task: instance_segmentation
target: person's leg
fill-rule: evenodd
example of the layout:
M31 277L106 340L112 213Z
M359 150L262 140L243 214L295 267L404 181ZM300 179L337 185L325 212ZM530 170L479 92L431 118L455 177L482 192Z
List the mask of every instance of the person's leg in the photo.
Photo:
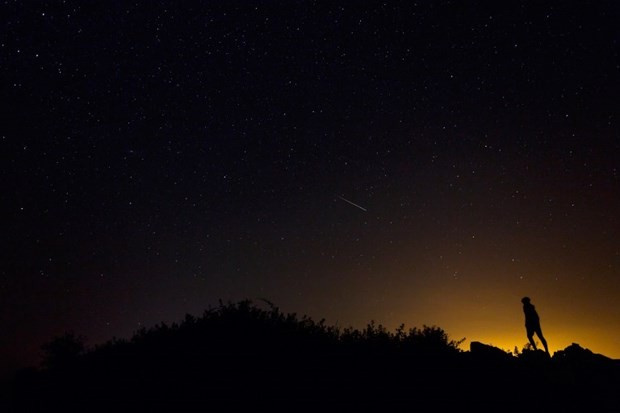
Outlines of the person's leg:
M540 327L538 327L536 331L536 333L538 337L541 341L544 347L547 354L549 354L547 342L544 337L542 333L542 331Z
M527 329L527 336L529 341L531 345L534 349L534 350L538 350L537 349L535 342L533 338L534 332L533 330Z

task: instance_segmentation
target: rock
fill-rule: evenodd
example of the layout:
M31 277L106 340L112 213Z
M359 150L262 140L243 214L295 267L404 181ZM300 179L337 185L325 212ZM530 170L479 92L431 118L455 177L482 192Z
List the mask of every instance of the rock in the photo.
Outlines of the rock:
M503 350L493 346L481 343L481 342L474 341L470 343L470 353L478 359L481 359L489 361L496 361L498 362L512 360L513 358L511 354Z
M594 353L590 350L582 347L577 343L573 343L563 350L561 350L554 353L553 360L560 363L577 364L585 366L607 366L616 365L614 360L600 354Z

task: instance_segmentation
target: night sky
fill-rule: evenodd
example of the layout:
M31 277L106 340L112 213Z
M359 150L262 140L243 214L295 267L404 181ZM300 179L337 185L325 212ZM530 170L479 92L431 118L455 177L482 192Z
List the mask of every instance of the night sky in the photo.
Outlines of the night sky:
M340 2L334 1L5 1L0 7L0 70L3 106L0 125L2 258L0 265L0 363L5 370L36 363L41 343L72 330L93 345L162 322L180 321L186 313L197 315L220 300L268 299L287 312L297 312L342 327L362 327L372 319L388 327L438 325L453 338L485 342L509 350L527 343L520 297L532 297L552 353L575 342L594 351L620 359L620 7L617 2L465 1Z

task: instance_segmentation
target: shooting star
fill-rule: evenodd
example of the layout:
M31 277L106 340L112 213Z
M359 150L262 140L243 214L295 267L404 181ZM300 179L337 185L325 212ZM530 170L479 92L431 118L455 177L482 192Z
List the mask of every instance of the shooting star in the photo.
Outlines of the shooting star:
M348 200L341 196L336 196L343 201L344 201L364 211L365 212L367 212L367 209L359 205Z

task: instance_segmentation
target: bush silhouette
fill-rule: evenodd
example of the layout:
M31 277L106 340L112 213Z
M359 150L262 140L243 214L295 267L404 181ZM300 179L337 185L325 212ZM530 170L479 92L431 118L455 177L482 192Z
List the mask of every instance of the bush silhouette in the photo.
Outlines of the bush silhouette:
M134 411L207 411L276 410L299 411L337 408L344 411L397 409L407 411L442 411L475 407L479 411L489 410L523 411L534 402L543 409L568 411L575 406L605 410L616 402L614 389L620 383L617 366L593 369L591 363L571 363L576 356L588 361L589 354L575 350L565 352L557 361L547 358L542 362L528 358L530 351L526 349L517 357L495 357L463 351L459 347L463 340L452 340L444 330L435 326L405 329L403 324L393 332L374 322L361 329L340 329L295 313L285 314L270 302L264 310L248 300L211 307L199 317L188 315L179 323L157 325L139 330L128 340L115 338L92 349L84 349L83 340L70 333L45 344L46 358L42 369L22 375L14 382L13 411L103 411L118 410L118 406ZM586 385L582 378L593 372L599 375L596 386ZM596 401L575 390L583 388L598 396ZM517 390L525 385L541 390L529 391L526 397ZM566 398L565 392L582 397Z
M76 336L73 332L66 332L63 336L57 337L42 346L42 349L44 353L43 365L49 368L54 369L67 368L76 363L81 355L85 352L84 338Z

